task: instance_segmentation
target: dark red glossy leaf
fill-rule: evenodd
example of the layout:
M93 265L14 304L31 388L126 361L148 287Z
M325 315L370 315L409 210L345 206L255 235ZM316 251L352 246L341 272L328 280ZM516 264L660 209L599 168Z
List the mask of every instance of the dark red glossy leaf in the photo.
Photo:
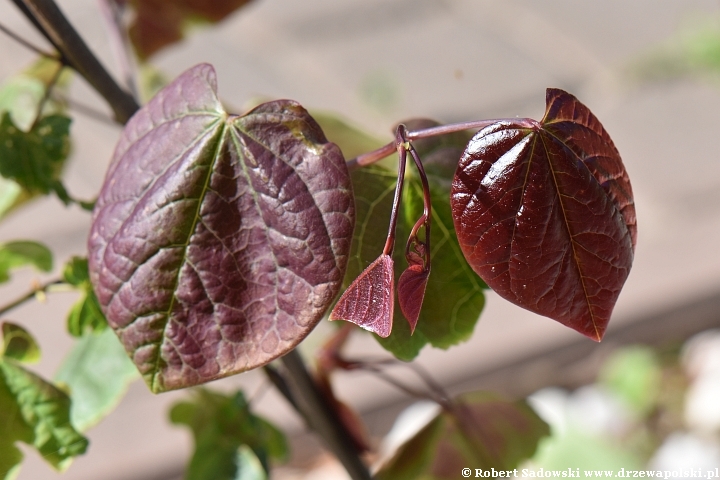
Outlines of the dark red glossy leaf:
M410 326L411 333L413 333L417 324L422 306L428 281L430 270L423 267L422 263L417 264L411 264L400 276L397 287L398 302L403 315L407 320Z
M208 65L199 65L182 74L130 120L122 135L97 202L88 244L90 278L105 315L153 391L157 392L194 385L264 365L293 348L314 328L338 293L343 278L352 237L354 208L350 178L339 148L326 140L319 126L299 104L287 100L265 103L243 116L228 115L217 100L215 71Z
M204 22L214 23L220 21L233 12L251 1L249 0L129 0L135 11L135 17L129 28L129 36L138 55L144 59L166 46L181 40L187 27L193 23Z
M343 320L351 322L384 338L388 337L391 333L394 308L394 262L390 256L383 254L364 270L347 289L336 304L330 316L330 320Z
M452 186L451 197L454 222L463 253L471 266L493 290L506 299L524 308L556 320L597 341L602 338L619 294L631 268L636 236L635 210L630 182L618 152L609 136L595 116L572 95L557 89L547 89L546 113L541 123L528 119L492 124L474 136L460 160Z

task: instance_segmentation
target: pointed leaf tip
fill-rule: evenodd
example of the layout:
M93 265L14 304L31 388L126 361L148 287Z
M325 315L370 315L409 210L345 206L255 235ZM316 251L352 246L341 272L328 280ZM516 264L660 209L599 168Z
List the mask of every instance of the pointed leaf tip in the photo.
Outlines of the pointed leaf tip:
M417 324L422 306L428 281L430 271L423 268L422 264L412 264L401 275L398 281L397 291L398 295L398 302L401 310L410 325L411 334L413 333Z
M599 342L603 336L615 304L632 265L637 234L634 203L629 178L618 152L606 131L591 111L573 96L559 89L547 89L546 112L542 121L532 128L528 128L529 121L498 122L477 133L461 157L452 186L451 199L455 226L463 253L473 269L500 296L526 309L551 318Z
M379 257L363 271L347 289L338 301L330 316L330 320L343 320L351 322L384 338L388 337L391 333L394 308L394 263L391 257L383 254Z

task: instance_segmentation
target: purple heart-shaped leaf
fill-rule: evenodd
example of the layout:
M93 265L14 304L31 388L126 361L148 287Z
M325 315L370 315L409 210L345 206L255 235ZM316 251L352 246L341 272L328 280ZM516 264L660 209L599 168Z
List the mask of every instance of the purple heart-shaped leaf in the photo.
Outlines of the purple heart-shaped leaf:
M351 322L384 338L388 337L391 331L394 308L394 262L389 255L382 254L359 275L346 290L336 304L330 316L330 320L343 320Z
M614 306L632 265L636 235L635 209L629 179L618 152L609 136L595 116L573 96L561 90L547 89L546 113L541 123L528 119L494 124L482 130L471 140L458 165L451 191L453 217L461 248L470 265L494 291L508 300L529 310L554 319L597 341L603 336Z
M354 204L348 171L339 148L326 140L321 128L298 103L285 100L265 103L243 116L226 114L217 98L215 70L210 65L198 65L178 77L132 118L123 132L96 205L88 244L91 280L105 315L152 390L158 392L194 385L261 366L291 350L311 331L326 311L341 286L350 247L354 221Z

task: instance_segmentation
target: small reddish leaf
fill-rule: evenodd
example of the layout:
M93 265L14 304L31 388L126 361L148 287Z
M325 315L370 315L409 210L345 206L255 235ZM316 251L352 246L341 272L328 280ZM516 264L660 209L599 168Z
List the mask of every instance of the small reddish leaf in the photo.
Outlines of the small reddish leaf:
M391 331L394 308L394 262L390 256L384 254L379 257L363 271L347 289L338 301L330 316L330 320L343 320L351 322L384 338L388 337Z
M445 349L469 339L484 307L486 285L468 266L459 245L453 225L450 200L450 187L459 158L472 135L461 132L412 142L422 159L429 181L432 198L432 273L429 277L422 308L415 332L411 336L409 324L404 320L400 307L396 305L392 333L388 338L376 337L381 346L403 361L409 361L416 357L425 345ZM355 170L351 173L355 198L357 221L350 258L344 284L349 285L377 256L386 243L387 219L390 214L397 176L396 172L377 164ZM412 167L406 170L405 188L395 237L401 240L408 237L416 221L424 210L421 180ZM421 120L408 120L404 122L410 130L439 126L437 122ZM392 258L400 266L405 260L405 250L396 247ZM345 153L345 144L339 145Z
M397 289L399 306L410 326L411 334L413 333L417 324L421 309L429 276L430 270L424 269L422 264L412 264L403 272L398 281Z
M630 182L618 152L608 134L593 114L573 96L561 90L547 89L547 112L541 122L527 119L493 124L477 133L468 145L459 163L453 183L451 195L454 222L463 253L471 266L493 290L506 299L533 312L550 317L597 341L602 338L619 294L631 268L636 236L635 210Z
M327 141L318 125L300 105L287 99L264 104L243 116L228 115L217 100L215 72L210 65L199 65L185 72L131 118L124 130L96 204L88 246L90 278L105 316L153 391L158 392L198 384L261 366L293 349L318 323L339 291L346 267L354 221L354 207L349 174L339 147Z

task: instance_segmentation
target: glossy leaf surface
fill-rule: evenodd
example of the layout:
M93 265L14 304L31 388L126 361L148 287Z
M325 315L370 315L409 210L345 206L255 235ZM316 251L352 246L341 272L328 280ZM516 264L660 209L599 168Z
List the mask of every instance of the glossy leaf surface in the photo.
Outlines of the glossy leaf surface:
M548 425L523 401L510 401L488 392L477 392L461 396L455 402L455 407L450 411L442 411L420 431L398 448L394 455L381 467L376 476L377 480L448 480L458 478L458 473L465 467L502 470L512 470L523 460L531 457L536 450L539 440L550 433Z
M522 120L496 123L480 131L471 141L461 159L452 186L453 216L461 247L470 265L500 296L533 312L550 317L597 341L603 337L613 308L631 267L636 236L635 210L629 178L612 140L594 115L572 95L557 89L548 89L546 113L542 121Z
M157 392L194 385L263 365L292 349L313 329L333 300L341 284L350 248L354 219L352 188L342 154L334 144L327 142L319 126L298 103L285 100L263 104L242 117L225 114L217 98L215 73L210 65L199 65L179 76L131 119L124 131L96 205L89 243L89 274L106 317L153 391Z
M429 181L432 198L432 221L431 244L432 268L415 332L411 335L410 326L402 314L399 305L395 306L392 332L388 338L376 337L380 344L398 358L407 361L412 360L426 344L441 348L447 348L469 339L484 306L484 283L469 267L458 244L453 225L449 197L450 187L457 161L469 137L462 133L412 142L422 159ZM357 216L352 252L345 281L348 285L382 252L386 237L396 178L396 159L392 158L386 162L355 170L351 174L355 193ZM396 235L398 244L393 256L398 276L407 263L403 246L416 221L423 212L422 186L413 166L408 164ZM409 130L425 128L438 124L428 120L410 120L404 122Z
M166 46L181 40L184 36L185 30L194 23L207 22L215 23L221 20L239 8L247 4L251 0L216 0L211 2L200 0L130 0L135 10L135 18L129 29L129 36L139 56L144 59Z
M202 480L206 479L227 480L234 480L238 478L253 478L250 473L259 474L269 472L269 460L283 460L287 455L287 447L284 435L267 421L251 412L242 392L226 395L204 389L196 389L194 393L193 401L176 403L171 409L170 418L174 424L187 426L191 429L195 443L195 451L186 470L185 476L186 480ZM249 448L253 455L249 456L243 447ZM253 465L260 462L260 471Z

